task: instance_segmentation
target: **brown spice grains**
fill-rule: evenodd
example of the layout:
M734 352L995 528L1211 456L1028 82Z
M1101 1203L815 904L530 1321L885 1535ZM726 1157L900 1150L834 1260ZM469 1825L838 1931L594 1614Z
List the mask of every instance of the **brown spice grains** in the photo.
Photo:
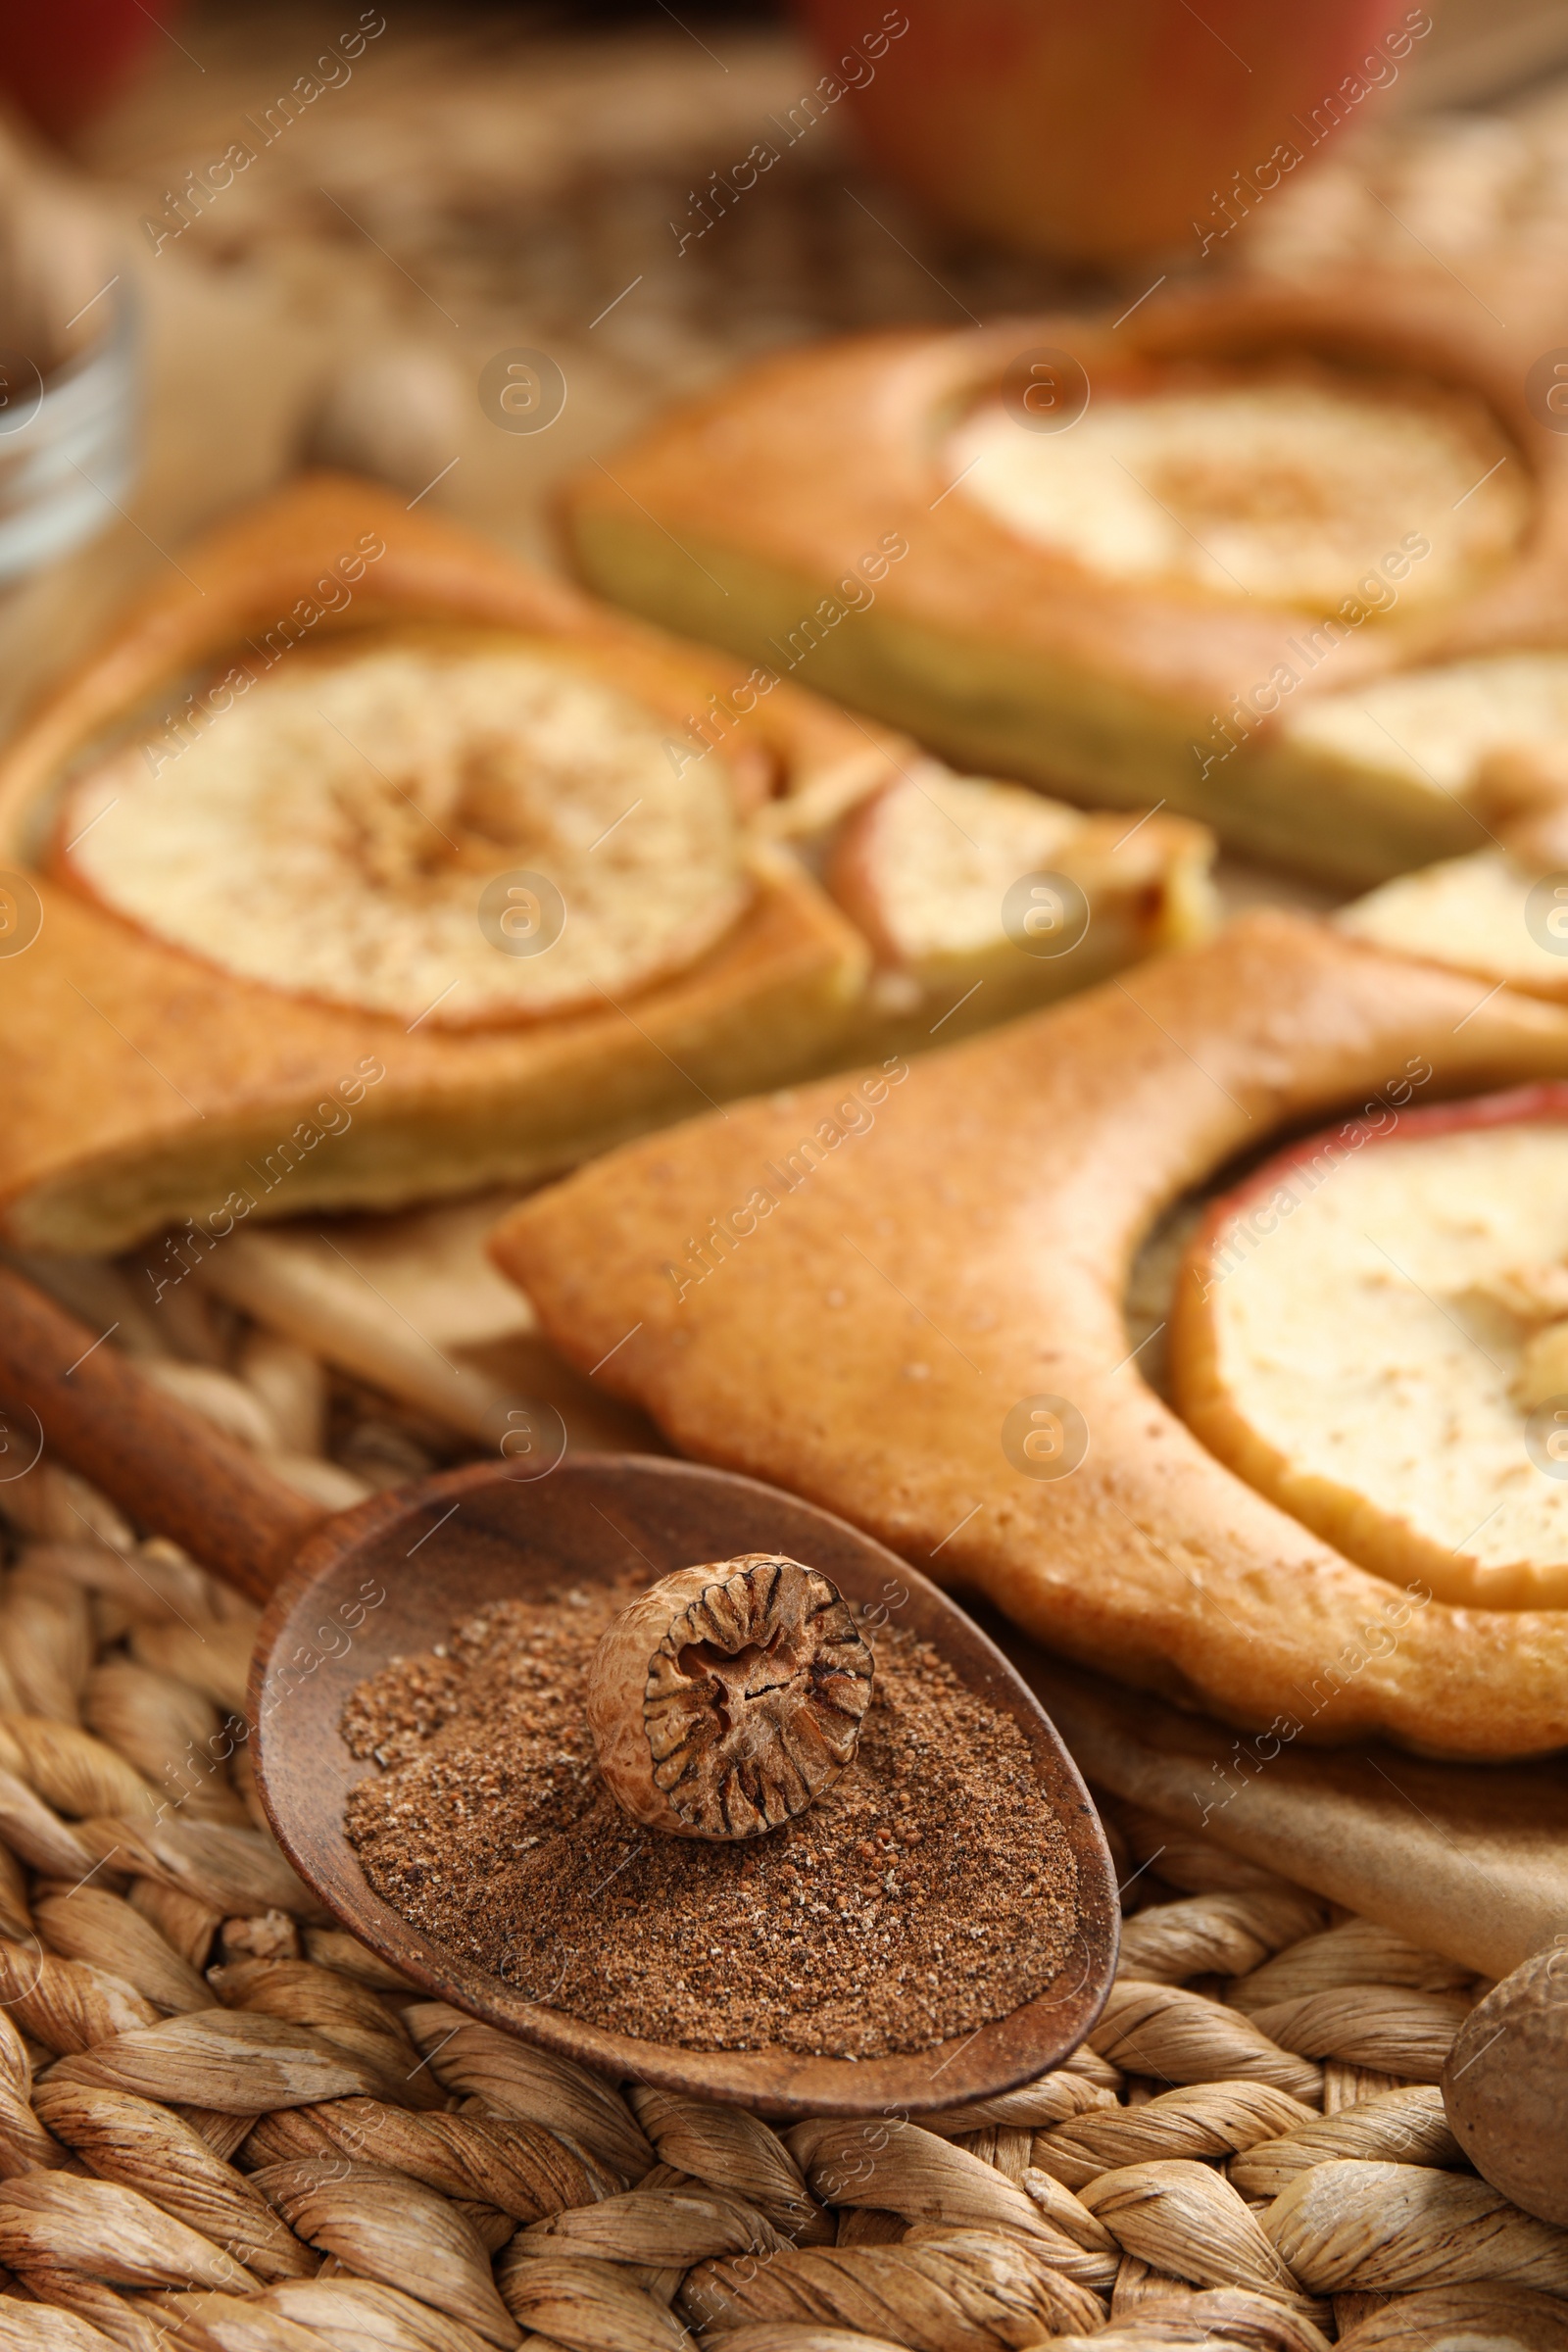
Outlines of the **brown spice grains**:
M535 1999L607 2030L697 2049L785 2047L861 2059L930 2046L1007 2013L1044 1988L1061 1964L1075 1920L1074 1862L1060 1824L1042 1801L1019 1727L971 1693L934 1650L900 1629L879 1634L874 1693L855 1760L806 1813L766 1837L737 1844L696 1842L645 1830L621 1811L600 1782L582 1698L586 1666L602 1632L640 1588L631 1585L495 1603L466 1621L436 1652L395 1662L354 1691L341 1725L352 1751L384 1767L351 1791L345 1826L370 1884L397 1912L439 1943Z

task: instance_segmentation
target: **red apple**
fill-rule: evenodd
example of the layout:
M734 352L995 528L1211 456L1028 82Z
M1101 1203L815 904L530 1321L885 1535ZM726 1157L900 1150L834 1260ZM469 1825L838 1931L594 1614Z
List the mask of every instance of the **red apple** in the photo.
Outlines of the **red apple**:
M106 107L178 11L177 0L52 0L41 6L0 8L0 89L41 128L58 139L68 136Z
M1115 264L1222 234L1293 172L1336 144L1340 126L1363 118L1432 25L1427 10L1395 0L1321 0L1294 8L1267 0L914 0L890 8L878 0L796 0L825 73L815 96L849 118L875 164L949 221L1013 248L1078 262Z

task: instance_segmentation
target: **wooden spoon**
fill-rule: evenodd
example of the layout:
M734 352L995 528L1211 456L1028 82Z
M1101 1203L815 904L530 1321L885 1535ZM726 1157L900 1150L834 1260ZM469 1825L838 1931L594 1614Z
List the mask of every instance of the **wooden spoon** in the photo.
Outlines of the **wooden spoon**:
M144 1381L113 1348L9 1269L0 1268L0 1404L12 1414L13 1458L44 1444L107 1494L139 1524L167 1536L265 1608L248 1687L257 1785L278 1842L301 1878L357 1936L418 1985L492 2025L610 2074L783 2117L942 2108L991 2097L1051 2070L1081 2042L1102 2007L1116 1964L1119 1914L1110 1854L1083 1783L1060 1738L1004 1654L953 1601L886 1548L826 1511L751 1480L669 1459L614 1455L496 1459L383 1493L347 1511L324 1516L199 1416ZM680 1565L778 1549L820 1568L853 1601L874 1604L935 1645L968 1687L1016 1720L1029 1743L1041 1798L1061 1819L1076 1868L1078 1922L1059 1975L1028 2004L967 2036L928 2050L857 2062L785 2050L697 2051L608 2032L532 2000L420 1934L370 1889L341 1826L349 1790L368 1771L338 1735L348 1693L397 1655L426 1650L469 1611L560 1582L618 1581L641 1562L650 1582Z

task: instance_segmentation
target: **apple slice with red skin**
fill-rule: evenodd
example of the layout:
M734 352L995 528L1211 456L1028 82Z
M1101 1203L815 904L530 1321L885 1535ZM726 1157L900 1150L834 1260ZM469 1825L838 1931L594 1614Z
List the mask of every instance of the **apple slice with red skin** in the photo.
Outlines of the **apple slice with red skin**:
M1386 1131L1368 1134L1365 1121L1320 1133L1273 1157L1213 1202L1183 1262L1171 1310L1171 1374L1176 1406L1208 1448L1249 1483L1367 1569L1452 1604L1494 1608L1568 1606L1568 1396L1542 1395L1539 1367L1549 1369L1564 1331L1561 1294L1568 1251L1568 1085L1555 1081L1454 1103L1389 1111Z

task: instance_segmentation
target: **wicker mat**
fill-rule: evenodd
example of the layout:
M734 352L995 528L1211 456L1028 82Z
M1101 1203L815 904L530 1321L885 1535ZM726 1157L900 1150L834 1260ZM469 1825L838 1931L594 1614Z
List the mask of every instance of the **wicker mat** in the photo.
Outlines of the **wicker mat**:
M256 1617L168 1543L143 1541L89 1485L49 1463L0 1491L16 1550L0 1603L0 2345L187 2352L472 2352L523 2342L574 2352L669 2352L694 2340L731 2352L1004 2352L1093 2337L1101 2352L1205 2342L1269 2352L1492 2343L1568 2352L1568 2234L1523 2215L1462 2165L1437 2086L1446 2049L1485 1983L1468 1965L1419 1945L1133 1802L1104 1799L1125 1881L1122 1971L1087 2048L1040 2082L960 2112L774 2130L756 2117L596 2077L424 1999L319 1914L260 1823L239 1712ZM322 1370L304 1350L187 1292L177 1352L149 1363L156 1378L256 1445L303 1490L339 1504L452 1456L449 1437Z

